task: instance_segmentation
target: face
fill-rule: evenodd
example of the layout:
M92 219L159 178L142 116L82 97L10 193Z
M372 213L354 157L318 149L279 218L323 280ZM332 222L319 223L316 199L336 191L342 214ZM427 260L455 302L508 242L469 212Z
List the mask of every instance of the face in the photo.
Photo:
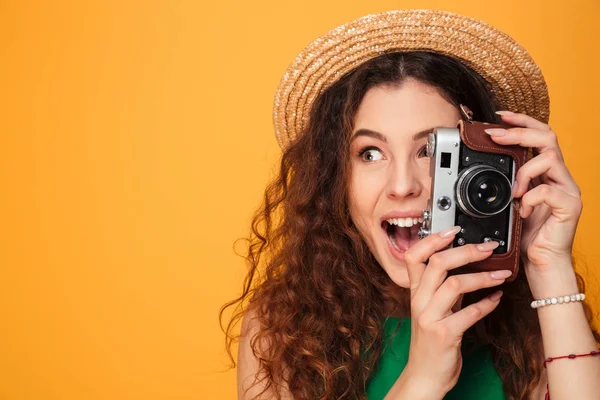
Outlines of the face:
M422 221L422 211L426 208L430 193L429 159L425 152L429 132L436 127L455 128L460 117L459 110L438 94L434 88L415 80L407 80L398 88L380 87L371 88L364 97L355 116L350 150L351 158L351 179L349 185L349 205L352 219L379 263L394 282L405 289L410 287L408 274L403 256L404 251L419 240L417 233Z

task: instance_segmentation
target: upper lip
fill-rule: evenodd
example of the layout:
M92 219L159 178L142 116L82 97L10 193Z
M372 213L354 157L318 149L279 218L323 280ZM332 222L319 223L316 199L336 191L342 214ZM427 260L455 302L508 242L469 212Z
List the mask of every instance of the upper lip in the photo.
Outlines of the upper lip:
M423 216L423 211L424 209L420 210L395 210L388 213L382 216L381 220L382 222L390 219L397 218L405 218L409 217L414 218L422 218Z

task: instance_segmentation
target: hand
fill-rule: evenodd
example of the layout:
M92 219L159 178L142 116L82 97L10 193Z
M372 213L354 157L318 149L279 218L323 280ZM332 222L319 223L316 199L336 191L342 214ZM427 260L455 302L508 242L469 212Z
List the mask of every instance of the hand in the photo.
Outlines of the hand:
M504 136L490 135L497 144L512 145L516 144L533 149L534 157L523 165L516 174L513 195L516 199L522 196L520 215L524 218L521 247L521 254L526 268L534 268L541 271L555 265L571 265L571 252L576 229L582 210L581 192L565 165L556 134L551 130L550 126L524 114L508 113L502 112L502 119L507 123L516 127L505 129L492 129L488 131L505 132Z
M471 244L444 250L453 240L459 227L443 238L442 233L429 235L409 248L404 254L410 280L411 330L411 338L408 363L405 370L411 379L419 382L431 390L434 398L441 398L456 384L462 367L461 344L464 332L478 321L495 309L503 292L496 292L497 297L487 297L454 313L451 309L464 293L502 284L512 271L481 272L449 276L446 280L449 270L489 257L498 243L494 241L480 245Z

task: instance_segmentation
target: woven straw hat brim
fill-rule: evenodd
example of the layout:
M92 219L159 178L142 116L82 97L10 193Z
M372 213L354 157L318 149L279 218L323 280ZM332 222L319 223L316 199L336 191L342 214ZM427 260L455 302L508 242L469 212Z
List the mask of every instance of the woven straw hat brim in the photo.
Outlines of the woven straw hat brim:
M430 51L444 54L462 62L480 74L490 85L492 91L504 109L529 115L547 124L549 117L549 99L547 86L540 69L522 46L509 36L497 28L474 18L441 10L407 10L397 10L367 15L333 29L307 46L294 60L283 75L275 94L273 113L275 133L280 146L284 149L300 135L306 125L311 107L316 97L345 74L368 60L386 53L398 51Z

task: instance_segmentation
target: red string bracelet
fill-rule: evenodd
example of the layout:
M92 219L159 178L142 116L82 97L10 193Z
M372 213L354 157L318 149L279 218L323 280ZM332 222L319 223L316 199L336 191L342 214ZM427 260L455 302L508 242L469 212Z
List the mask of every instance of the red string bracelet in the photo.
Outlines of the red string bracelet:
M600 355L600 351L596 350L585 354L571 354L563 356L555 357L550 357L545 360L543 364L544 368L547 368L546 364L553 361L554 360L567 358L570 359L574 359L579 357ZM545 400L550 400L549 391L549 387L547 383L547 391L545 396Z

